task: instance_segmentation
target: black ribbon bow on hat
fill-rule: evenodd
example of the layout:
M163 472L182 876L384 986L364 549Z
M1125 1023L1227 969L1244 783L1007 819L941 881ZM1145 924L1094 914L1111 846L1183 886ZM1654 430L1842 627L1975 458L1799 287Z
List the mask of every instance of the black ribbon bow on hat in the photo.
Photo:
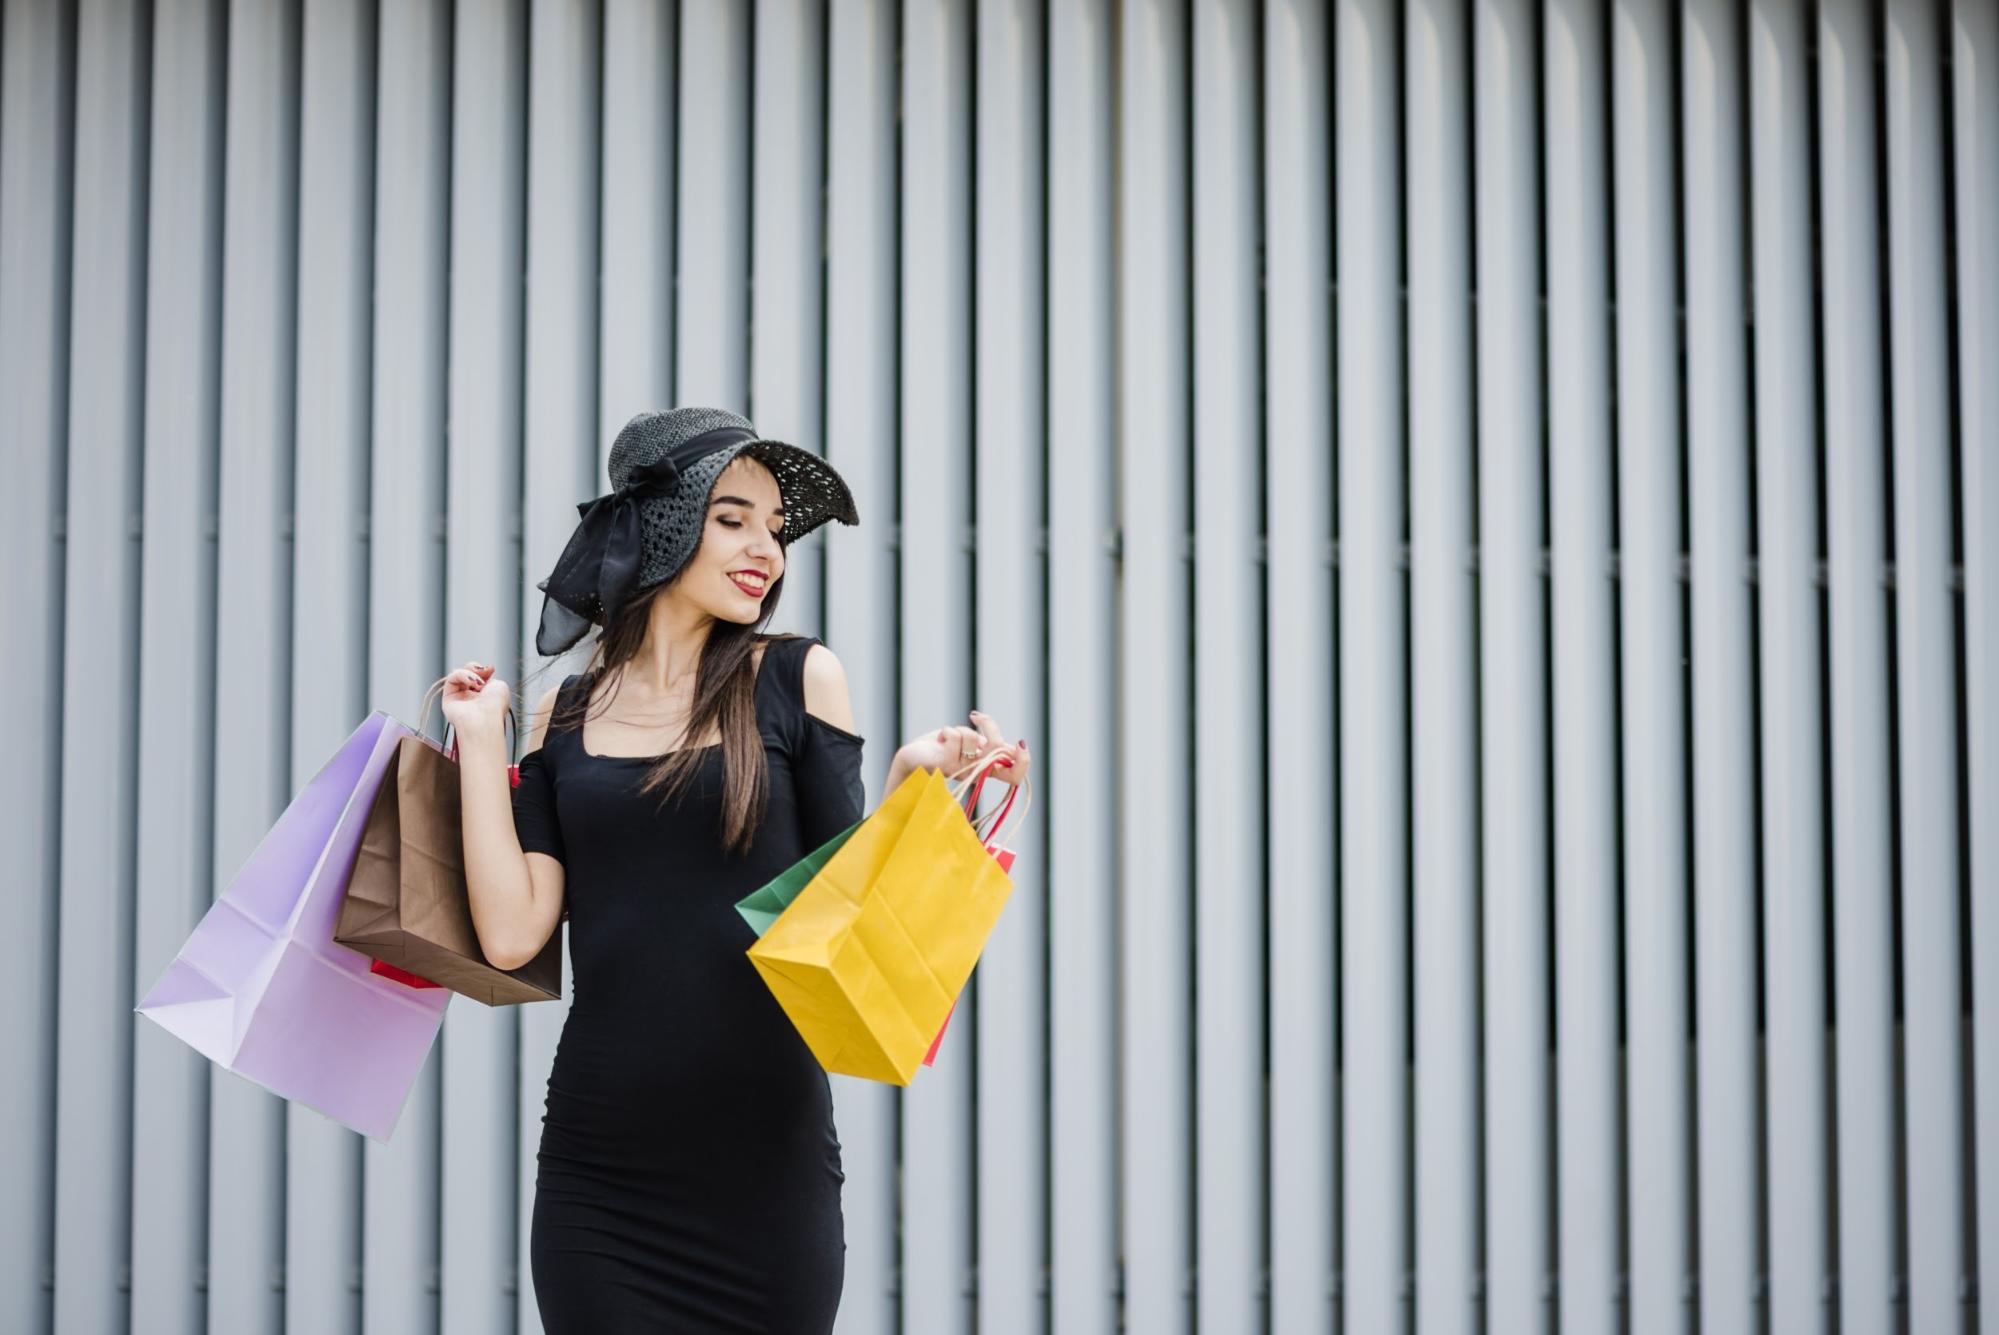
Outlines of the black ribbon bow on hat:
M644 560L642 503L678 495L684 466L730 445L754 439L753 433L724 427L682 442L661 458L632 470L624 484L606 495L578 504L581 519L549 577L536 585L546 594L535 645L542 656L553 656L573 647L600 615L607 623L637 589Z
M636 587L643 558L642 500L676 495L680 484L680 467L670 456L634 470L623 486L603 496L579 504L580 521L551 574L537 585L547 594L536 639L537 652L548 657L565 651L586 633L598 613L607 620L630 597Z

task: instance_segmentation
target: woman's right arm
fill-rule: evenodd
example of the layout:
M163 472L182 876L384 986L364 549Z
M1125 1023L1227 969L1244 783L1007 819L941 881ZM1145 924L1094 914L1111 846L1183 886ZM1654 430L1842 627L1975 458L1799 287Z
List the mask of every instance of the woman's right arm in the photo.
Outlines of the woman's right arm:
M564 863L544 852L523 852L516 829L507 768L503 710L482 710L456 725L460 762L464 860L473 925L486 959L496 967L508 971L531 962L555 932L561 918L565 889ZM558 688L551 688L534 709L528 753L541 747Z

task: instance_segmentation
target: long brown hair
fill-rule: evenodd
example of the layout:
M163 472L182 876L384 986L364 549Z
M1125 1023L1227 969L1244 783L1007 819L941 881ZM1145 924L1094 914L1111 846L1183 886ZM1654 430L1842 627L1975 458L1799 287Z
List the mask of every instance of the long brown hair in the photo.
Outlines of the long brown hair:
M693 703L680 747L661 755L645 774L640 792L661 791L660 806L677 797L696 774L707 748L685 745L719 724L724 764L721 834L724 849L736 854L748 851L763 821L768 801L768 767L756 716L757 647L797 637L764 633L779 603L784 580L781 574L767 589L758 621L748 624L713 619L698 660ZM597 687L608 678L612 687L603 704L614 700L625 668L644 644L652 601L679 579L669 580L629 599L595 641L578 690L552 713L548 728L582 728Z

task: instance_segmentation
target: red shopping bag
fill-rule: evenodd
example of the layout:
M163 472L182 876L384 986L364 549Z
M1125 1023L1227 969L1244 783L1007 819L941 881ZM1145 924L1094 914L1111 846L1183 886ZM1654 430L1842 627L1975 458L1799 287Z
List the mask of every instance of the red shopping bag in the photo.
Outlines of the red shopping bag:
M1020 789L1017 785L1011 788L1005 801L999 808L983 840L1002 870L1010 875L1015 859L1014 850L1003 847L995 848L993 840L1011 810ZM978 824L975 814L980 793L986 779L994 768L1011 767L1011 761L995 761L982 772L967 795L964 806L968 818ZM946 1017L923 1060L923 1065L932 1066L955 1009L955 998Z

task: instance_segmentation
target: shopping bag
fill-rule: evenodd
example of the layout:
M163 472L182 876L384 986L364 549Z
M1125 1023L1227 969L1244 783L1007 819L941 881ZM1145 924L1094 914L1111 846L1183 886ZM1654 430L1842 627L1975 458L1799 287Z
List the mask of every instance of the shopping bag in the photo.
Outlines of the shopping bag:
M858 822L737 904L738 911L758 936L763 934L831 856L858 827ZM950 1011L923 1060L924 1065L933 1065L937 1051L949 1022ZM1003 869L1010 870L1012 859L1011 850L1000 854Z
M370 972L393 980L413 988L438 988L438 984L422 978L377 959L370 959Z
M371 973L368 959L332 942L332 931L342 892L357 857L367 813L407 728L380 711L371 714L293 799L135 1010L228 1070L377 1140L387 1141L441 1024L449 993L409 989Z
M1011 882L967 820L952 789L936 771L918 770L862 822L747 953L825 1070L906 1085L932 1044L1011 893Z
M772 880L736 904L737 911L760 938L825 864L847 841L859 826L858 822L840 833Z
M992 821L991 831L980 834L983 842L1003 870L1010 878L1015 859L1014 851L1009 848L995 846L997 835L1020 792L1020 785L1009 787L1008 796L998 809ZM976 817L977 802L986 780L997 766L996 762L982 770L963 804L968 820L972 818L975 828L981 827L980 819ZM954 996L951 1007L923 1059L923 1066L933 1066L951 1018L955 1013L956 998Z
M737 903L737 910L756 934L761 937L831 857L860 826L856 822L771 881ZM1013 788L992 823L992 833L981 834L982 839L1003 870L1010 874L1014 859L1012 849L993 848L994 836L1018 794L1018 788ZM951 1007L923 1059L923 1065L933 1065L956 1002L955 996ZM979 776L964 804L968 820L972 818L985 780L993 767L989 766Z
M355 867L340 909L334 940L399 971L491 1006L560 999L562 950L559 929L530 963L508 972L487 961L473 926L464 867L460 777L454 747L448 753L419 732L403 737L370 812ZM418 723L428 714L428 695Z

